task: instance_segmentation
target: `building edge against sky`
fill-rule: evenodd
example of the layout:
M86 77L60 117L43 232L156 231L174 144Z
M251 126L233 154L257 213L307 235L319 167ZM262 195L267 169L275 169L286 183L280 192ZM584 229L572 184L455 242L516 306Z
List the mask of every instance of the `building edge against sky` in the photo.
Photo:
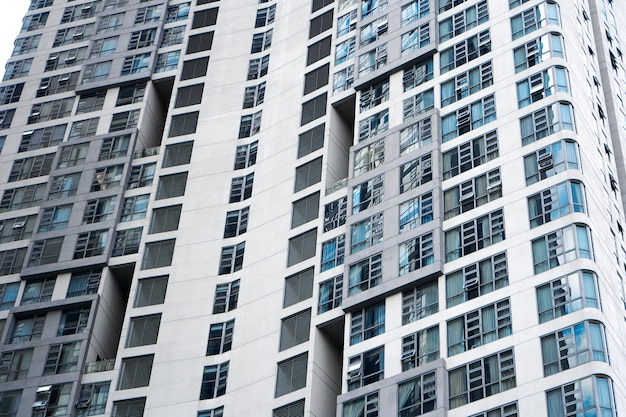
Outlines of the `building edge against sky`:
M610 0L237 0L98 0L32 0L0 87L0 416L28 417L107 415L118 417L192 416L355 417L393 416L508 417L617 416L626 412L625 248L623 233L626 142L621 21L626 19L626 6Z

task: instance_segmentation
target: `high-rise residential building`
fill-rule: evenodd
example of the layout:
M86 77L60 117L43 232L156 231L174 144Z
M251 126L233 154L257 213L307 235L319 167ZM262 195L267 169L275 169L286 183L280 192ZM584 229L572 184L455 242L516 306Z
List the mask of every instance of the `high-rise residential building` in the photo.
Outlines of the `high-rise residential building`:
M0 86L0 417L110 416L115 417L414 417L616 417L626 414L626 255L624 203L626 196L626 84L622 47L626 5L609 0L32 0Z

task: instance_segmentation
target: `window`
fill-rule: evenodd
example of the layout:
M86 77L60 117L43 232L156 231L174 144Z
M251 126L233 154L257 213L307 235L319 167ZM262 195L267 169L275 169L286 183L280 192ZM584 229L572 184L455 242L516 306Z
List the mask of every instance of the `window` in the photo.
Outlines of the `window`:
M249 87L246 87L245 91L244 96L243 108L245 109L254 107L259 105L264 102L265 88L265 82L263 82L258 85Z
M112 417L143 417L144 412L146 397L143 397L126 400L118 401L114 401L113 404Z
M302 104L301 121L301 126L306 124L325 115L326 114L327 96L328 94L324 93Z
M26 16L24 16L22 26L20 32L24 32L36 30L45 27L50 12L44 12L42 13Z
M43 232L62 229L66 228L69 221L72 209L72 204L44 208L41 217L38 232Z
M279 351L282 351L305 342L309 340L309 336L311 320L311 310L309 309L285 318L281 319L281 330Z
M183 87L180 87L178 90L175 103L174 108L189 106L201 103L204 84L203 83Z
M8 109L6 110L0 111L0 130L10 128L14 114L15 114L15 109Z
M159 54L157 56L154 72L157 73L174 70L178 67L178 64L180 56L180 51L172 51ZM180 76L184 76L184 73Z
M215 25L216 23L218 8L210 8L212 9L199 10L194 12L194 14L191 29L195 29L203 27Z
M33 349L24 349L26 350L21 350L2 353L0 356L0 381L4 382L21 380L26 378L27 376L32 356ZM7 414L6 416L16 417L16 414ZM2 411L5 412L5 407L3 403ZM0 398L3 402L6 398Z
M401 233L411 230L419 226L427 223L433 220L433 207L432 192L428 192L426 193L400 204L399 210L400 212L399 229Z
M495 200L502 196L502 187L501 182L500 169L497 168L486 173L461 183L457 186L444 191L444 219L449 219Z
M255 141L250 144L243 145L237 146L236 151L234 169L237 170L246 168L254 165L256 162L258 143L258 141Z
M478 166L499 156L497 131L495 130L477 138L464 143L443 154L443 167L444 179L448 179Z
M100 117L96 117L94 118L86 119L73 122L71 128L68 140L77 139L95 136L98 126Z
M249 137L257 134L260 130L261 125L262 111L259 111L255 113L250 115L245 115L241 117L238 138L240 139Z
M448 308L488 293L508 285L508 275L506 253L504 252L472 264L446 275L446 299Z
M45 193L46 185L45 183L43 184L38 184L5 190L0 201L0 212L4 212L24 208L32 207L42 200Z
M429 117L408 126L400 131L400 156L414 151L432 142L431 118ZM412 105L413 101L411 100L409 104Z
M445 239L446 263L497 243L505 239L503 211L501 208L492 212L465 223L455 228L445 232Z
M112 256L124 256L130 254L138 253L143 230L142 226L137 228L116 231L113 247Z
M166 47L175 45L182 44L184 40L185 26L179 26L171 28L164 29L162 38L159 47Z
M228 374L229 362L227 361L217 365L205 366L204 368L201 387L200 400L215 398L225 394Z
M561 130L575 130L574 124L572 107L569 103L559 102L538 110L520 119L520 127L522 138L522 144L527 145Z
M539 323L543 323L572 312L580 310L582 308L600 308L598 289L595 275L587 271L576 271L566 276L563 276L536 288L539 319Z
M389 97L389 83L388 79L372 85L368 90L361 91L360 102L360 112L368 110L386 101L388 101Z
M35 399L35 403L43 404L41 407L33 411L33 417L52 416L56 416L67 415L69 412L69 401L72 393L73 383L69 383L45 386L37 388Z
M343 275L339 275L335 277L320 283L319 291L318 310L318 315L335 308L340 307L342 303L343 285Z
M272 417L303 417L304 415L305 400L304 399L297 401L278 408L273 410Z
M150 378L153 363L154 355L146 355L144 356L131 357L122 359L117 390L122 390L148 386Z
M37 97L42 97L46 96L74 90L78 82L79 70L74 72L61 74L49 77L42 78L36 94Z
M106 246L108 235L108 230L99 230L97 231L92 231L84 233L80 233L78 236L74 253L74 259L79 259L89 257L102 255Z
M439 42L444 42L473 28L488 21L489 17L487 1L482 1L477 4L470 7L443 20L439 24Z
M206 354L207 356L220 354L231 350L232 340L234 328L234 319L222 323L211 324L209 334L207 349Z
M517 402L512 403L508 404L477 414L470 416L473 417L518 417L518 411Z
M175 243L175 239L146 243L142 263L141 270L171 266Z
M524 161L526 176L526 184L530 185L568 169L580 169L580 165L578 156L577 145L574 141L564 140L555 143L530 154L525 157Z
M401 166L400 175L400 192L403 193L426 183L432 180L432 154L428 153L417 158Z
M285 286L283 303L283 307L285 308L294 304L312 297L313 289L313 280L314 276L312 267L285 278Z
M332 239L322 243L322 255L320 271L322 272L332 268L336 266L342 265L344 260L345 244L345 235L342 234Z
M50 171L54 157L54 154L47 154L28 158L15 160L8 178L8 182L12 182L41 176L48 175Z
M436 373L434 371L420 375L413 379L398 384L398 417L418 416L432 411L436 408L437 396L437 389Z
M336 72L333 76L333 95L338 94L351 88L354 82L354 65L350 65L345 68Z
M218 274L220 275L233 273L241 269L243 262L245 247L245 242L242 242L236 245L223 247L221 253L219 270Z
M429 89L418 94L410 98L403 101L403 120L405 121L408 119L413 118L433 108L434 108L434 98L433 89Z
M322 162L322 158L320 157L311 161L296 168L295 184L295 188L294 193L302 190L321 181Z
M358 126L359 132L359 142L366 140L375 136L387 130L389 126L389 111L390 110L386 109L379 112L360 121Z
M138 49L150 46L154 43L156 35L156 28L152 28L150 29L145 29L140 31L132 32L128 46L128 50ZM164 32L165 37L165 33L166 29Z
M149 232L150 234L170 231L179 229L178 228L182 207L182 205L178 205L174 206L171 206L154 209Z
M585 321L562 329L554 333L545 336L541 338L542 353L544 368L544 376L548 376L574 367L592 361L598 361L607 362L607 356L604 332L604 327L601 323Z
M381 166L384 164L385 151L384 146L384 139L381 139L355 151L354 156L354 162L353 173L355 177L363 174ZM379 176L381 183L378 188L382 187L382 175ZM354 209L354 204L353 207L353 214L355 214ZM378 190L382 193L384 191ZM355 212L361 211L359 209Z
M19 83L17 84L8 85L0 87L0 105L8 104L20 101L22 91L23 89L24 83Z
M447 322L448 357L452 356L510 335L512 334L511 323L511 319L510 302L508 298L495 303L467 313L462 316L458 317Z
M316 253L316 243L317 229L313 229L289 239L288 254L288 258L287 263L289 267L303 261L314 257Z
M77 342L60 344L54 344L50 346L43 374L44 376L70 372L74 372L77 368L82 342Z
M429 232L403 243L399 244L399 275L404 275L421 268L425 267L434 263L435 259L433 233Z
M41 39L41 34L35 35L16 39L14 42L14 48L12 52L12 56L16 56L21 55L35 51L37 48Z
M516 72L520 72L526 69L552 58L564 58L564 44L561 35L555 33L551 33L532 40L513 50Z
M384 301L379 302L379 303L366 307L361 310L357 311L351 313L350 338L350 346L355 344L384 333L385 329L385 306Z
M13 307L17 298L17 294L19 290L20 284L18 283L8 283L0 285L0 311L7 310Z
M79 411L76 413L80 416L85 415L93 415L104 414L108 398L110 383L109 381L105 382L92 384L83 384L81 390L76 406L76 408L85 411Z
M125 13L123 11L122 13L118 13L104 16L99 18L97 25L96 33L98 34L102 33L115 31L123 25L124 21L124 17Z
M361 18L363 19L371 15L381 12L387 8L387 0L362 0L361 5Z
M161 320L161 314L150 315L130 318L130 322L126 344L126 348L156 344Z
M167 11L165 22L168 23L187 19L189 13L190 7L190 3L188 2L186 3L182 3L174 5L168 6Z
M134 23L136 25L140 24L151 23L160 21L161 16L163 11L162 5L154 5L156 6L143 7L137 10L137 14Z
M574 212L585 212L584 195L584 188L581 183L572 181L567 181L561 183L528 197L528 205L531 229L533 228L561 217Z
M187 177L187 172L163 176L159 177L159 183L157 189L156 200L176 197L183 196L185 192Z
M310 21L309 38L310 39L326 31L331 29L333 25L333 10L330 10L316 17Z
M276 386L275 393L275 398L279 397L306 387L306 381L308 358L308 353L305 353L278 363Z
M57 262L60 254L64 238L65 237L59 237L36 241L33 244L28 264L29 267L40 266Z
M62 142L67 127L66 123L61 125L51 126L27 131L22 134L18 152L24 152L32 150L40 149L56 145Z
M546 391L548 413L548 417L573 416L572 412L583 413L587 415L598 415L611 416L615 415L613 395L612 394L612 382L610 378L602 376L593 376L582 379L573 381L557 388Z
M468 403L473 402L516 387L514 357L512 348L487 357L474 361L455 369L450 370L448 379L449 387L449 408L452 409Z
M85 65L83 71L83 75L82 82L83 84L101 81L106 80L109 76L112 61L105 61L92 64Z
M130 134L124 135L110 137L103 140L98 160L100 161L104 160L113 159L127 155L128 150L130 141Z
M24 262L26 252L26 248L20 248L16 249L13 249L0 252L0 275L8 275L21 272L22 266Z
M460 74L446 82L442 83L441 88L441 106L444 107L479 91L493 84L493 79L492 64L489 60L488 62L475 67L466 72Z
M348 296L350 296L374 287L380 285L382 282L382 254L379 253L358 262L350 266L349 271L349 281Z
M532 240L532 246L534 273L537 274L559 266L580 258L593 259L593 255L591 245L590 233L587 226L574 224L557 230L539 238Z
M313 13L328 5L333 3L334 0L313 0L312 4L312 8L311 13Z
M383 201L384 188L383 175L380 175L360 184L353 188L352 193L352 214L356 214L380 203Z
M441 75L449 71L488 53L491 51L491 43L489 30L485 30L460 42L449 48L443 50L440 54L440 67Z
M138 282L134 306L136 308L145 306L162 304L164 303L168 280L168 276L162 276L158 277L140 279Z
M346 220L347 208L347 197L343 197L325 205L324 208L324 227L323 231L327 232L345 224Z
M351 11L344 15L340 16L337 20L337 37L345 35L352 31L356 30L357 16L357 9Z
M148 203L149 199L149 195L138 195L140 196L129 197L125 198L122 205L122 213L121 217L120 222L124 222L142 219L146 217Z
M306 223L317 218L319 211L319 200L320 196L319 193L315 193L299 200L293 203L291 228L294 228Z
M117 98L116 102L116 106L120 106L130 104L142 102L144 97L146 86L146 82L142 82L136 84L120 87Z
M343 404L343 412L342 417L379 417L379 396L378 391L376 391Z
M522 108L558 92L564 92L569 93L568 79L567 70L563 67L555 66L534 74L522 81L517 83L517 87L518 107Z
M198 121L199 112L197 111L172 116L171 121L168 137L173 137L195 133Z
M51 71L59 69L72 67L80 64L88 58L87 53L88 46L84 46L51 53L47 59L44 71ZM68 73L42 79L40 87L37 91L37 97L53 94L56 92L69 91L73 90L77 83L78 72L70 74L70 78L68 78Z
M308 94L328 84L329 76L329 63L306 74L305 73L304 95Z
M33 104L27 123L30 124L57 119L70 116L74 105L74 97L70 97L68 98L60 99L41 103Z
M114 54L116 51L119 37L116 36L100 39L92 41L91 50L89 56L91 58L106 56Z
M387 34L388 28L388 19L387 15L384 16L360 28L360 47L362 47L375 42L383 36ZM354 51L352 51L352 58L354 55Z
M219 284L216 285L215 297L213 309L213 314L217 314L236 309L238 300L240 280L236 280L231 282Z
M538 5L528 9L519 14L516 15L511 18L511 25L512 39L514 40L526 35L541 28L546 25L560 25L560 17L558 5L552 1L546 1Z
M419 49L430 44L430 31L428 23L415 28L415 29L403 34L401 38L401 56L407 56L413 53Z
M347 377L348 383L348 391L351 391L363 386L371 384L383 379L384 371L384 347L380 347L349 358Z
M127 189L132 189L139 188L152 185L156 168L156 163L145 164L131 167L129 179L127 185Z
M251 48L251 53L256 53L261 52L267 49L271 46L273 31L273 29L269 29L268 31L254 34L253 36Z
M222 406L219 407L211 410L206 410L198 412L198 413L197 417L223 417L224 407Z
M121 76L140 73L149 71L149 65L150 61L151 53L145 53L139 54L133 56L129 56L124 59L121 72Z
M96 294L98 291L100 281L102 273L102 270L91 270L83 272L72 273L67 293L66 298L76 297L85 295Z
M351 226L351 253L353 254L382 242L383 240L383 212L376 214L373 216L356 223Z
M163 168L182 165L188 164L190 161L194 141L188 141L186 142L178 143L166 146L165 150L165 154L162 166Z
M246 176L233 178L231 184L231 188L229 200L229 203L238 202L243 201L251 197L253 185L254 177L254 172Z
M10 344L21 343L32 341L40 340L45 323L45 315L40 316L34 316L23 318L17 318L9 341Z
M49 301L50 301L55 285L55 278L45 278L47 279L27 282L21 300L20 305L26 305Z
M135 128L137 125L140 113L140 109L132 110L114 114L111 121L109 132L113 132Z
M15 61L7 63L5 67L5 73L3 79L3 81L24 77L28 75L30 69L32 64L33 58L29 58L23 60Z
M266 75L268 71L270 55L263 56L265 57L249 60L249 66L247 76L247 80L258 79Z
M94 174L91 187L91 192L106 190L119 186L121 182L124 169L124 164L109 166L107 167L97 168ZM51 190L52 193L52 187Z
M496 120L496 112L495 99L493 93L466 106L460 108L452 113L442 117L442 141L446 142L475 129Z
M435 326L409 335L402 339L402 354L401 358L402 366L402 370L406 371L423 365L439 358L439 326Z
M438 290L437 281L435 280L418 286L403 292L402 307L402 324L404 325L424 318L438 312Z
M381 68L385 66L387 62L387 44L382 44L363 54L359 56L358 63L359 70L358 72L359 76L363 76L369 73Z
M275 15L276 5L272 5L272 6L265 8L258 9L257 11L255 23L255 28L256 28L268 25L274 22Z
M212 46L214 32L206 32L190 36L189 35L186 54L190 54L205 51L210 50Z
M249 207L238 210L233 211L229 211L226 216L225 226L224 233L224 238L232 237L240 235L246 232L247 228L249 212Z

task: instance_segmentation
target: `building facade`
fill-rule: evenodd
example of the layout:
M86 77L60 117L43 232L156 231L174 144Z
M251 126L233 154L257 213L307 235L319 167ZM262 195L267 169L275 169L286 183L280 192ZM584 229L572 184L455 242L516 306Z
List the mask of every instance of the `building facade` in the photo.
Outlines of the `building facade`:
M410 417L418 415L460 417L616 417L626 412L626 252L623 232L626 191L626 112L623 102L625 78L619 21L626 19L626 5L608 0L32 0L0 86L0 416L226 417L250 415L281 417Z

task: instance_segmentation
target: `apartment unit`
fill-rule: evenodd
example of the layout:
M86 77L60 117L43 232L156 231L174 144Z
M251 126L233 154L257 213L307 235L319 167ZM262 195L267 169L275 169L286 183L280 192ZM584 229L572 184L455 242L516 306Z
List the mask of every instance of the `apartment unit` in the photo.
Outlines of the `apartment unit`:
M626 142L625 77L619 21L626 19L626 5L607 0L32 0L0 86L0 416L226 417L252 415L275 417L574 417L616 417L626 412L626 246L624 239L626 184Z

